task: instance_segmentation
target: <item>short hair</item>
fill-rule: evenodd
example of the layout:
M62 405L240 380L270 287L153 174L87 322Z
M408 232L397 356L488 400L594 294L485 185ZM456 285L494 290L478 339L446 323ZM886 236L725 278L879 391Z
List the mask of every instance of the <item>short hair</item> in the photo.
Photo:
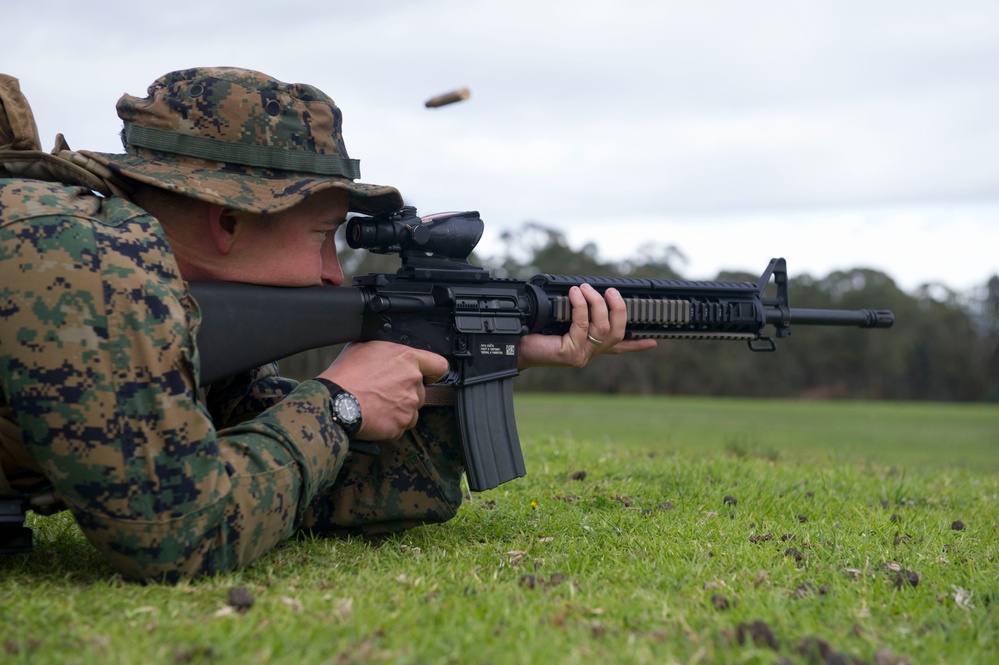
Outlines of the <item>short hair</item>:
M201 201L177 192L139 182L134 182L134 191L131 199L160 221L169 223L173 219L186 217L198 208L207 204Z

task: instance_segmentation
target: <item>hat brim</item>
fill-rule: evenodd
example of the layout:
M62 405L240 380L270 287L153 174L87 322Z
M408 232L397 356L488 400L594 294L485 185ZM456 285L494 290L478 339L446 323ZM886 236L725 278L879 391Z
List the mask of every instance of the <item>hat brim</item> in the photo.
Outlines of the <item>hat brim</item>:
M356 182L348 178L266 169L224 162L215 162L171 153L167 158L161 158L153 151L142 150L143 154L113 154L79 150L79 152L110 168L115 174L157 187L236 210L262 214L276 213L288 209L313 194L329 189L339 189L349 194L349 211L372 215L397 211L404 204L397 188Z

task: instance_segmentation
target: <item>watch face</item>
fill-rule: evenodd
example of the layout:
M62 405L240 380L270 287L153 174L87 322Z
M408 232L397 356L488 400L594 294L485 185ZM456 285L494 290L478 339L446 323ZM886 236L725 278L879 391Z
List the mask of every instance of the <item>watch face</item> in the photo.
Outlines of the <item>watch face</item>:
M361 414L359 405L356 399L350 394L342 393L336 396L335 407L338 416L345 424L351 424L355 422L359 419Z

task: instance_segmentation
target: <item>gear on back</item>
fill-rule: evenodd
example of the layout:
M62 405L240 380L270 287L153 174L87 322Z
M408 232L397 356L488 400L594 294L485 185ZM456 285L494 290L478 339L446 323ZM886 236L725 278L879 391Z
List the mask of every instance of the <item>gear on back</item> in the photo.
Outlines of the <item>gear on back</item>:
M131 189L127 183L114 175L110 169L91 158L71 150L63 135L57 134L54 149L50 152L44 152L41 146L37 126L29 103L21 91L18 79L0 72L0 177L28 178L85 187L106 196L115 195L126 198Z

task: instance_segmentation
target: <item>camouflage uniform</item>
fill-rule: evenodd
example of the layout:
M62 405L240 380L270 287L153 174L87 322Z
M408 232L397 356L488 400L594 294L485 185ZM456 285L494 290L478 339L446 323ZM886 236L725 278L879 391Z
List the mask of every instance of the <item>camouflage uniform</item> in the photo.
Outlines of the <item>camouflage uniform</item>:
M214 573L246 564L302 527L329 533L376 534L449 519L460 505L462 463L454 419L449 410L423 409L418 426L399 441L382 443L380 456L350 454L343 431L331 420L328 389L314 380L299 384L276 376L274 365L205 388L198 385L199 358L194 338L201 318L158 221L122 197L99 197L86 188L28 179L0 179L0 465L13 490L29 494L51 485L72 512L89 540L127 577L176 579ZM348 160L340 132L340 112L329 98L310 86L288 85L244 69L198 69L170 74L155 83L144 100L125 95L119 103L128 155L85 153L117 174L247 212L269 212L288 208L315 191L335 186L349 192L352 210L376 212L402 203L395 189L357 183L356 161ZM262 157L241 150L250 143Z

